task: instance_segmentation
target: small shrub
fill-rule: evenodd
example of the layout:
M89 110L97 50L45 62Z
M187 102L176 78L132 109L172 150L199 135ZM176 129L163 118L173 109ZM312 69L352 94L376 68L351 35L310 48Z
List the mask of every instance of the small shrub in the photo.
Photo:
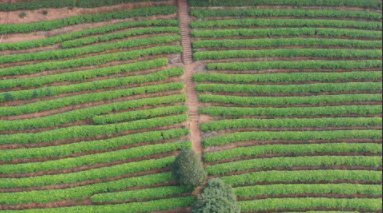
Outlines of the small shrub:
M47 16L48 12L47 10L43 10L42 12L45 16L46 14Z
M19 15L20 18L22 18L26 17L26 13L25 12L21 12Z
M231 186L225 183L219 179L211 179L207 184L201 195L193 206L192 209L192 213L207 213L205 212L214 213L241 213L241 207L236 200L236 196Z
M179 182L182 186L190 188L195 188L202 185L206 179L207 174L203 167L200 156L192 150L183 150L177 157L172 167L172 176L175 181Z

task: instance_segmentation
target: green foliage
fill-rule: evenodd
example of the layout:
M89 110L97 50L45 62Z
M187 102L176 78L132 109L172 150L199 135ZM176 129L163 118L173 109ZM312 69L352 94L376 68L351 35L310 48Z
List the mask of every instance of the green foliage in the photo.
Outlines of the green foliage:
M193 28L217 28L240 27L248 27L246 28L255 27L310 27L319 27L342 28L353 28L357 29L378 30L382 30L382 22L357 21L332 20L318 19L233 19L231 20L219 20L209 21L191 22L190 25Z
M42 8L59 8L72 6L73 8L76 4L76 0L41 0L39 1L23 2L8 4L0 4L0 11L7 11L26 10L34 10Z
M126 145L130 145L150 142L155 143L159 143L164 141L183 137L190 134L190 130L185 128L186 129L173 129L161 131L153 131L128 135L126 136L110 138L111 139L88 141L68 144L66 145L30 148L3 150L0 151L0 161L11 161L17 159L31 159L36 158L59 157L63 157L68 156L72 154L76 154L91 151L100 151L104 150L113 149Z
M325 9L319 10L295 9L258 9L241 9L219 10L192 10L191 15L201 19L209 17L224 17L228 16L239 17L282 17L286 16L291 17L303 18L307 17L312 18L343 18L364 19L380 21L382 20L382 14L374 12L357 11L341 10L329 10Z
M105 167L84 171L65 174L49 175L32 177L16 179L14 178L0 178L0 188L25 188L35 186L42 186L58 184L72 183L76 183L86 181L109 178L116 177L123 175L132 174L139 172L147 171L157 169L165 168L171 165L174 161L176 157L166 157L168 158L157 159L128 163L107 167Z
M225 0L214 1L198 0L189 0L188 2L189 6L194 7L222 6L230 7L239 6L253 6L253 7L265 5L273 6L275 5L300 7L307 6L317 6L336 7L340 7L344 6L349 7L356 7L376 9L381 9L383 3L379 1L359 0L320 0L322 1L314 0L307 0L303 1L299 0L243 0L239 1Z
M27 49L35 47L39 47L51 45L70 40L82 37L87 36L98 34L108 33L120 30L137 27L148 27L171 26L179 26L179 20L149 20L147 21L141 21L125 22L117 24L94 28L79 31L50 37L48 38L30 41L19 42L9 43L4 43L0 44L0 50L8 50L8 49L12 50ZM102 35L105 36L107 37L107 35Z
M115 124L107 125L89 125L77 126L36 133L22 133L10 135L3 135L0 139L0 144L10 144L14 143L23 144L45 142L51 142L59 140L67 139L80 138L90 137L98 135L116 134L122 132L132 130L148 129L156 127L165 126L181 123L189 119L187 115L175 115L177 116L172 116L149 119L145 120L141 120L124 123Z
M248 141L253 140L258 140L262 141L267 140L281 139L286 140L305 140L303 141L312 140L331 140L348 139L355 138L362 139L366 138L373 139L382 139L382 132L374 130L343 130L341 131L296 131L274 132L240 132L209 138L203 140L202 143L204 147L215 146L220 146L231 143Z
M144 2L150 1L155 2L164 2L169 0L96 0L98 1L90 0L79 0L77 4L79 6L77 7L90 8L105 6L108 6L122 4Z
M355 170L300 170L298 171L269 171L253 172L240 175L226 176L221 178L224 182L234 186L245 185L253 185L257 183L267 182L268 183L281 182L285 183L300 182L298 183L314 182L318 183L321 181L327 181L325 182L340 180L358 181L375 182L382 182L382 171Z
M369 185L347 184L279 184L277 185L263 185L244 187L239 187L234 189L235 193L238 197L245 198L264 195L285 195L313 194L330 194L353 195L359 194L368 195L372 195L377 196L382 195L382 185Z
M132 76L128 77L107 79L106 80L94 81L83 83L66 85L60 86L46 87L38 89L27 90L17 91L13 91L5 93L0 93L0 102L6 102L5 94L9 94L12 96L12 100L29 100L35 98L42 98L48 96L53 96L62 94L67 93L73 93L83 91L89 91L107 88L116 88L129 85L140 84L151 82L162 81L167 79L171 77L176 77L180 76L184 74L184 68L171 68L168 69L145 75Z
M286 85L248 85L244 84L240 85L236 84L200 84L196 86L196 91L202 93L207 92L218 93L222 92L227 93L241 93L264 94L283 94L312 93L335 92L346 92L365 91L369 92L382 90L382 86L381 82L349 82L347 83L330 83L308 84ZM16 96L12 94L14 98Z
M199 108L199 113L217 117L220 116L233 116L237 117L252 116L307 116L326 115L329 116L338 115L357 114L361 116L367 115L382 114L382 105L358 105L350 106L344 105L346 106L335 106L313 107L304 107L282 108L270 108L254 107L250 108L234 107L215 107Z
M63 61L46 62L42 63L35 64L23 66L16 66L0 69L0 76L31 74L40 72L48 70L56 70L68 68L73 68L103 64L110 62L117 61L121 61L135 59L142 57L145 57L150 55L154 55L174 53L174 54L181 53L183 49L181 46L159 46L145 49L135 50L126 52L122 52L93 56Z
M46 14L47 16L48 12L47 10L43 10L42 12L45 16Z
M333 72L327 73L320 72L320 73L315 72L311 73L299 72L301 73L288 73L266 74L232 74L210 73L198 73L193 76L193 80L197 82L214 82L237 83L243 84L248 83L266 83L273 82L271 83L292 82L292 83L299 82L315 81L326 82L351 81L356 80L382 80L382 71L362 71L360 72L347 72L337 73Z
M20 203L18 204L35 202L41 204L55 201L80 198L85 198L97 193L101 193L110 192L118 190L123 190L129 187L136 187L152 185L160 183L165 183L171 181L171 173L158 173L160 174L149 175L137 177L127 178L115 181L111 181L103 183L94 184L83 186L71 188L64 189L46 190L40 191L30 191L7 193L2 193L2 195L0 203Z
M284 28L248 29L225 29L203 30L193 30L191 33L192 36L197 37L202 37L206 38L215 37L231 37L244 36L248 37L263 36L263 37L270 36L323 36L339 37L346 36L352 38L382 38L382 31L371 31L363 30L347 29L325 28L316 28L306 27L304 28Z
M206 169L209 175L224 175L231 172L244 171L249 169L278 168L284 168L288 169L297 166L319 166L323 167L332 166L361 166L375 168L382 166L382 157L351 156L315 156L313 157L282 157L272 158L256 159L239 161L228 163L219 164L211 166L207 166Z
M332 144L302 144L296 145L292 144L286 145L264 145L236 148L218 152L206 153L204 155L204 160L207 162L212 162L240 157L258 157L258 155L267 154L292 154L296 155L320 153L345 153L349 152L354 153L367 153L382 154L382 146L378 144L370 143L356 144L342 143L336 143Z
M341 103L354 102L371 101L382 102L382 94L353 94L351 95L320 95L316 96L296 97L242 97L232 96L210 95L199 95L199 101L205 103L211 102L214 103L221 103L241 105L289 105L308 104L313 105L331 103Z
M328 209L337 208L344 208L360 210L382 210L382 199L353 199L315 198L284 198L282 199L268 199L249 201L244 201L239 203L241 206L244 212L254 211L259 210L272 210L283 209L296 210L316 208L330 208Z
M170 210L174 208L178 208L187 207L191 205L195 202L195 197L191 196L189 197L184 197L167 199L157 200L145 202L137 202L124 204L114 205L99 205L77 206L71 207L57 208L39 209L38 212L41 213L65 213L70 212L93 213L134 213L143 211L147 212L159 210ZM30 209L28 210L4 210L3 213L36 213L36 209ZM38 192L37 190L33 192Z
M14 115L18 115L44 111L52 109L56 109L61 107L74 105L91 102L106 100L110 100L118 98L137 95L142 94L147 94L158 93L166 91L177 90L182 90L186 84L177 82L176 83L160 84L151 86L147 86L131 88L119 90L109 91L97 93L92 93L74 96L67 97L45 101L16 106L8 107L0 107L0 116Z
M93 23L98 22L109 21L115 19L123 19L137 17L141 17L157 15L168 15L176 13L178 10L178 8L174 6L167 6L165 7L149 7L136 9L132 10L128 10L106 13L97 14L91 15L83 15L49 21L40 22L24 24L14 24L0 25L0 34L23 33L28 33L36 31L48 31L65 27L70 26L88 23Z
M188 193L192 192L190 188L175 186L169 186L165 187L153 188L139 190L127 191L112 193L97 194L91 197L92 202L110 202L123 201L127 201L135 199L154 199L154 198L158 199L174 195L179 195L184 193Z
M174 106L162 107L153 109L136 111L132 111L128 112L109 115L103 116L97 116L92 118L93 122L97 125L101 124L114 123L122 122L123 121L136 120L148 118L156 117L164 115L180 114L184 113L189 110L187 106L179 105L181 106Z
M161 154L175 151L184 149L188 149L192 147L191 142L187 141L188 142L183 141L177 142L161 144L144 146L134 148L103 153L86 155L78 157L72 158L68 158L57 160L40 162L36 162L21 164L8 164L0 165L1 170L0 171L1 174L25 173L41 171L59 170L61 169L74 168L79 166L92 165L102 163L107 163L121 160L125 160L143 157L148 156L155 154Z
M330 47L335 46L344 47L367 48L382 48L382 41L370 41L358 40L336 39L331 39L309 38L290 38L270 39L266 38L266 39L238 39L206 40L202 40L193 42L193 48L243 48L252 47L252 48L259 47L273 47L277 48L281 46L309 46L318 47L316 46L325 47Z
M362 57L373 58L382 58L382 51L377 49L375 50L364 50L354 49L350 50L344 49L269 49L267 50L237 50L215 51L197 52L193 54L195 60L213 60L233 58L253 58L276 57L317 57L340 58L358 58Z
M201 195L193 206L191 211L194 213L203 213L207 212L218 213L241 213L241 208L238 204L235 193L234 192L230 185L226 184L222 180L218 179L210 179L207 184Z
M176 33L180 34L180 28L178 27L156 27L154 28L145 28L132 30L118 33L101 35L100 37L89 37L75 40L65 41L60 45L64 48L71 48L95 43L99 42L103 42L110 41L114 39L121 39L130 37L135 36L147 34L151 34L172 33Z
M104 52L104 51L120 49L121 48L129 48L138 47L157 44L165 44L181 40L181 36L177 35L172 36L166 36L154 37L139 39L135 39L96 45L88 46L80 48L73 49L55 50L40 52L11 55L0 56L0 63L11 63L23 61L53 60L56 60L66 58L70 58L87 54Z
M203 167L200 156L192 150L188 149L189 150L183 150L177 157L172 167L172 178L183 186L189 188L195 188L202 185L207 178L207 174Z
M17 87L35 87L44 86L45 84L49 84L57 82L62 82L66 81L79 82L87 80L92 78L101 77L122 73L127 73L131 72L136 71L146 70L154 68L159 68L168 64L168 58L161 58L159 59L119 65L87 70L83 71L71 72L53 75L42 76L38 77L25 78L21 78L2 80L0 85L0 89L5 89Z
M211 63L206 67L210 70L244 70L242 71L251 70L255 70L278 69L318 69L358 69L377 68L381 68L382 66L381 60L364 60L354 61L350 60L344 61L336 61L314 60L307 61L277 61L255 62L250 62L242 63L238 62L228 63Z
M20 12L22 13L19 13L19 17L22 18L26 17L28 15L24 12Z

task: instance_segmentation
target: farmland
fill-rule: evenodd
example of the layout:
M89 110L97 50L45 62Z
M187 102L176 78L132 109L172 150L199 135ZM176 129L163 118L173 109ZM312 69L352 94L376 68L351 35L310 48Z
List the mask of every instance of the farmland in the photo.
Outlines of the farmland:
M182 150L192 149L201 156L208 179L219 178L232 187L242 212L257 213L282 212L382 212L382 2L373 0L243 0L239 1L175 0L31 0L0 1L0 213L62 213L66 212L97 213L118 212L189 213L204 186L195 189L182 186L172 177L172 165Z

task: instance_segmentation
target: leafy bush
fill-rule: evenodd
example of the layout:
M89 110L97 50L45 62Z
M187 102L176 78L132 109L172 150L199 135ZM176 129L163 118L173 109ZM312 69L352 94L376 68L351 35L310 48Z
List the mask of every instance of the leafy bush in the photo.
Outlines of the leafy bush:
M183 150L177 157L172 167L172 176L174 180L178 182L183 186L190 188L195 188L202 185L207 178L207 174L203 167L200 156L192 150Z
M27 16L28 15L24 12L21 12L19 15L20 18L23 18Z
M42 8L60 8L64 7L73 6L73 8L76 4L76 0L42 0L38 1L22 2L17 3L7 4L0 4L0 11L7 11L26 10L34 10Z
M47 10L43 10L42 12L45 16L46 14L47 16L48 12Z
M230 185L226 184L222 180L218 179L210 179L207 184L201 195L193 206L192 209L192 213L203 213L207 212L220 213L241 213L241 206L239 206L234 192Z

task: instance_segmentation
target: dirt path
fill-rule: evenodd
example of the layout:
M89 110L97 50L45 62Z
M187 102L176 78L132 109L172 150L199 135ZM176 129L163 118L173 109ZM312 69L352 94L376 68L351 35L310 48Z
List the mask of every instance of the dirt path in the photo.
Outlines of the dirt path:
M187 0L178 0L179 13L179 17L181 24L182 48L183 46L182 60L185 65L185 69L186 73L185 77L187 100L187 104L189 107L190 127L191 133L191 140L193 144L193 150L201 155L202 155L203 151L202 144L201 145L202 136L199 126L198 101L198 96L195 90L196 83L191 79L196 72L194 61L193 63L192 50L190 32L189 23L190 25L191 18L189 15Z

